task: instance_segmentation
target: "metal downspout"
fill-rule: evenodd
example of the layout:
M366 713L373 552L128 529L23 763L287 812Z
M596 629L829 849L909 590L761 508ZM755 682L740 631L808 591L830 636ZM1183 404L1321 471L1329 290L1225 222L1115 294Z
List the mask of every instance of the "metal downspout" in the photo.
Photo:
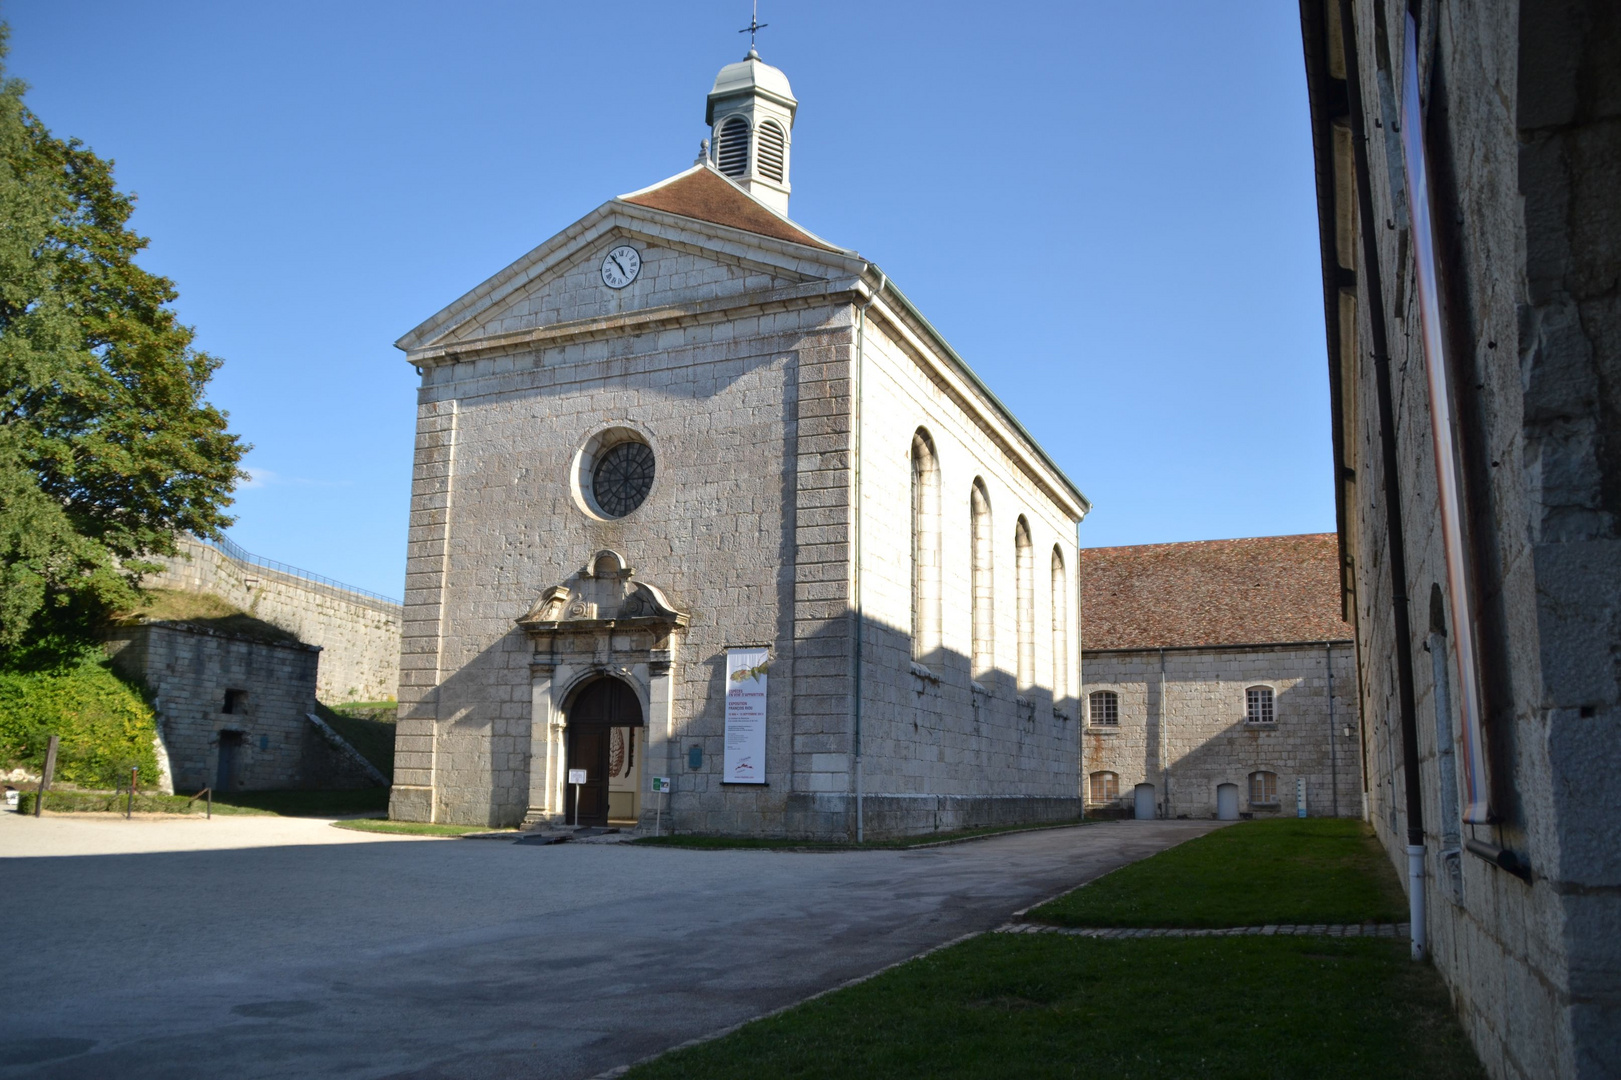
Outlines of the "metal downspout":
M1164 819L1172 818L1169 778L1168 724L1166 694L1166 665L1165 650L1162 646L1159 651L1160 669L1159 696L1159 731L1158 746L1163 789L1162 815Z
M1363 112L1355 23L1348 0L1339 2L1355 165L1360 237L1362 245L1359 273L1365 275L1372 353L1376 379L1393 618L1395 635L1407 843L1412 956L1418 960L1426 954L1424 875L1424 844L1410 621L1395 414L1378 250L1371 223L1376 222L1372 204L1365 118Z
M1337 750L1335 723L1333 674L1332 669L1332 642L1325 642L1325 665L1327 681L1328 716L1331 775L1331 806L1332 814L1336 819L1339 815L1338 798Z
M864 843L864 801L862 759L862 726L864 611L862 600L862 454L861 450L862 398L864 387L864 337L867 309L876 301L887 285L887 275L873 265L879 276L878 286L857 310L856 351L853 383L852 450L853 487L851 513L852 549L852 617L853 657L852 747L856 804L856 843Z

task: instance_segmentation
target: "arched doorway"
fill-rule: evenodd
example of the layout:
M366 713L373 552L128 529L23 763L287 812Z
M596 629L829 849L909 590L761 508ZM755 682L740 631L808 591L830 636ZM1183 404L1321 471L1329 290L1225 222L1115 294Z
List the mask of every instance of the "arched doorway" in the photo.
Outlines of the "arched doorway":
M1238 786L1234 783L1222 783L1217 786L1217 816L1219 820L1239 820L1239 813Z
M578 786L579 806L575 806L576 786L568 783L564 789L565 821L587 826L606 826L612 817L633 822L636 817L644 720L640 702L630 686L616 678L602 677L589 682L575 696L567 711L566 770L586 770L586 782Z
M1136 785L1134 792L1134 818L1141 820L1153 819L1156 815L1156 808L1155 787L1151 784L1144 783Z

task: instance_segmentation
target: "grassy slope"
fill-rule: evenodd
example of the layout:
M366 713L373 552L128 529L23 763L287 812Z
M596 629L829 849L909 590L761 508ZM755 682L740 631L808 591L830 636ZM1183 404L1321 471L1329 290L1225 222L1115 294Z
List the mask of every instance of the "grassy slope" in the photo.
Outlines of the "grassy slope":
M213 594L182 590L152 589L146 591L146 600L134 611L120 614L121 620L171 621L188 623L260 641L285 643L297 641L297 637L288 631L256 617Z
M1343 819L1273 819L1230 826L1138 863L1129 865L1030 912L1031 919L1074 926L1201 927L1240 926L1280 923L1352 923L1368 921L1402 921L1408 912L1405 897L1383 852L1363 822Z
M396 725L390 713L379 713L368 710L369 715L353 715L341 706L336 709L317 703L317 713L340 735L386 776L392 778L393 770Z
M138 766L142 778L155 782L159 772L153 742L156 731L155 715L140 688L121 678L96 644L87 644L45 657L28 659L0 655L0 770L21 766L35 773L42 769L50 734L61 737L54 778L63 783L110 787L128 780L130 766Z
M670 1054L629 1073L626 1080L877 1077L1115 1077L1165 1080L1169 1077L1420 1077L1446 1080L1484 1076L1451 1013L1447 994L1431 968L1407 961L1405 943L1386 940L1267 938L1101 941L1049 936L985 935L763 1021L716 1041Z

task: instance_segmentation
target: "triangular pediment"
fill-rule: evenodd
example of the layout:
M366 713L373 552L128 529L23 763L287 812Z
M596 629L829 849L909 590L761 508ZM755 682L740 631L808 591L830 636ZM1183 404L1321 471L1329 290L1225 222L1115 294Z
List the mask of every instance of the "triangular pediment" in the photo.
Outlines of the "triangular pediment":
M859 257L798 228L709 167L699 165L650 188L610 201L528 253L401 338L396 344L416 360L439 349L458 349L474 342L507 340L547 328L590 324L643 311L659 311L725 303L728 298L774 294L813 282L858 275L865 266ZM641 266L631 284L616 288L603 277L604 258L620 244L636 248Z

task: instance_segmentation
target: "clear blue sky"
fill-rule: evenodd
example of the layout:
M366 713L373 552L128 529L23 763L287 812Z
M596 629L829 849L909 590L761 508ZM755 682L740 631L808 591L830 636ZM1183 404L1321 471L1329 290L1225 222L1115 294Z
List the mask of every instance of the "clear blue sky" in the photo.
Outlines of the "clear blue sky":
M1332 530L1328 404L1307 105L1294 0L971 5L764 1L760 53L788 74L801 104L794 134L793 218L882 265L1097 505L1080 536L1090 546ZM153 241L142 264L177 281L180 313L206 349L226 359L210 394L254 448L231 535L249 550L393 596L402 593L416 378L392 343L402 333L600 203L688 167L704 134L704 99L717 69L745 52L746 1L575 3L147 3L4 0L0 14L14 29L9 70L32 85L27 101L52 129L116 160L119 186L140 195L134 225Z

